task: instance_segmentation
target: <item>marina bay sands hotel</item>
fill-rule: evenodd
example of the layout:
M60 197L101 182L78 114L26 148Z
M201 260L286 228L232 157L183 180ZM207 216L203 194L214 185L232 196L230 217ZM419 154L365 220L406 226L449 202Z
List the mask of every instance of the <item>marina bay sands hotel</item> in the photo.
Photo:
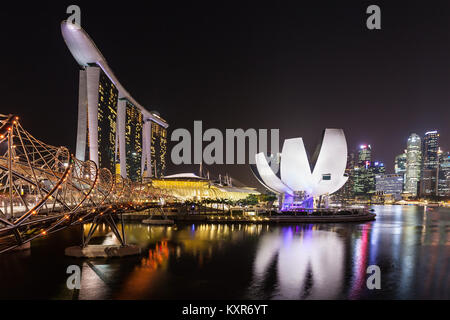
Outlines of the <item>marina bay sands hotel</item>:
M71 53L81 68L79 76L78 125L77 131L76 152L76 158L84 161L89 159L95 162L97 166L107 168L113 173L119 174L123 177L127 177L134 181L153 177L158 178L163 177L166 165L167 133L168 123L155 111L149 111L139 104L121 84L88 34L79 25L63 20L61 27L63 37Z

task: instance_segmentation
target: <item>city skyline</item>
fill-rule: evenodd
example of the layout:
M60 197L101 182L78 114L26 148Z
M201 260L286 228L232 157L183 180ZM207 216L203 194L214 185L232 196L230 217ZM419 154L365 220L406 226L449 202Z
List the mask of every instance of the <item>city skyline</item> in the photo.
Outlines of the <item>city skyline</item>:
M208 7L178 8L171 11L163 5L151 4L150 8L134 6L120 10L79 2L82 12L82 25L89 31L123 83L151 110L158 109L171 124L171 128L191 128L194 120L204 120L205 127L228 128L280 128L280 141L301 134L308 142L305 147L312 154L313 142L318 140L317 132L326 127L343 127L350 150L362 144L371 144L374 149L374 157L385 163L387 172L394 172L394 159L405 147L407 137L414 132L420 135L433 128L441 132L441 146L443 151L449 150L449 135L446 120L450 117L446 90L450 84L450 64L445 57L450 48L446 42L436 41L427 50L431 38L445 36L443 29L447 20L427 18L445 10L447 4L439 4L431 8L408 4L406 14L398 15L400 9L383 4L383 31L371 33L364 28L365 8L362 4L330 5L324 7L300 5L294 8L275 7L270 22L264 18L271 8L262 8L247 16L248 8L223 7L223 11ZM14 65L14 74L6 86L5 103L27 123L40 138L58 145L67 145L75 152L77 114L78 78L76 66L59 33L59 22L64 19L67 5L38 7L20 15L38 17L39 25L34 31L40 47L31 57L27 49L38 45L32 38L28 43L16 41L30 32L12 13L16 12L12 3L10 14L1 20L5 27L15 28L15 36L6 38L17 50L5 53L5 70L10 74ZM227 173L251 185L258 185L247 166L208 166L212 174ZM183 172L198 172L198 166L175 166L169 163L167 174ZM45 115L56 113L65 118L65 123L58 123ZM296 120L306 117L321 120L304 123L299 129ZM39 77L45 71L52 85L40 84ZM117 36L124 37L134 46L117 45ZM411 24L408 16L422 17L420 27ZM341 20L335 14L348 12L350 18ZM33 104L45 101L45 108L35 108ZM135 17L125 23L120 17L128 15ZM313 20L319 13L327 23ZM47 130L51 127L59 131L58 136ZM30 94L16 98L23 89ZM148 24L141 23L147 15L151 17ZM289 121L283 120L283 114L290 114ZM275 111L280 117L266 117ZM231 23L227 16L235 17ZM174 145L169 142L168 151Z

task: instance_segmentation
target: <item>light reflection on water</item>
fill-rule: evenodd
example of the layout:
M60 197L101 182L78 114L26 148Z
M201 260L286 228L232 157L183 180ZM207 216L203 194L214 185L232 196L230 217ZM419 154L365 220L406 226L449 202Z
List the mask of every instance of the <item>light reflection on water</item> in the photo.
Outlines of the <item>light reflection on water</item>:
M65 257L63 253L65 247L78 244L80 240L80 231L75 229L66 230L43 239L33 242L31 251L13 253L0 257L0 298L103 299L330 299L361 299L450 298L449 273L450 242L449 237L450 208L428 208L408 206L376 206L375 210L378 215L376 221L362 224L300 224L296 225L192 224L173 226L150 226L132 223L125 225L127 240L142 247L143 251L140 256L117 259L99 259L81 260ZM67 278L66 269L69 264L78 264L82 269L82 289L74 294L64 286ZM367 290L366 285L366 268L373 263L381 267L381 290ZM101 225L92 242L108 244L118 243L109 229ZM89 226L85 226L84 233L88 232Z
M277 284L270 298L279 299L298 299L302 298L319 299L330 299L337 298L340 291L344 273L344 245L335 232L315 230L311 225L305 228L293 227L283 227L273 232L262 235L258 247L254 264L254 278L249 290L249 298L266 298L263 293L264 283L270 275L270 265L276 262L277 274Z

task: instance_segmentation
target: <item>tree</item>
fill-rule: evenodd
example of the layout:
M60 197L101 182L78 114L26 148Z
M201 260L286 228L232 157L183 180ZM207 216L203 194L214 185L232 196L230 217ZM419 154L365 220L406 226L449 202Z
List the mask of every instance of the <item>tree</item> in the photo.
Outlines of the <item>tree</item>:
M271 193L265 193L267 194L263 194L259 196L260 201L263 202L273 202L277 200L277 196L275 194Z
M244 200L244 205L249 206L258 204L259 200L258 202L258 197L256 195L252 194L248 195Z

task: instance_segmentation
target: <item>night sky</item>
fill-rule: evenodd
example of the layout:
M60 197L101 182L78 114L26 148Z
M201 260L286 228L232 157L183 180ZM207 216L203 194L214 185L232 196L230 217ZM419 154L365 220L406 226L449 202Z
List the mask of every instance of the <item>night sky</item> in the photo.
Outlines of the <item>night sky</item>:
M384 161L388 172L392 172L394 157L405 149L408 135L413 132L422 136L427 130L436 129L441 133L441 147L446 151L450 149L450 3L446 1L321 1L282 3L212 1L191 3L170 1L72 2L47 3L40 1L28 5L16 0L16 4L2 4L0 19L2 39L0 84L2 95L1 113L19 114L23 126L35 136L53 145L65 145L75 152L79 68L65 44L60 31L60 22L67 17L66 8L71 4L80 5L82 13L81 25L92 38L121 82L134 98L150 110L157 110L170 124L169 133L176 128L186 128L193 131L193 120L203 120L203 128L279 128L281 142L286 138L303 137L308 151L313 152L324 128L344 128L350 149L356 149L359 144L371 144L375 160ZM247 165L223 166L208 167L212 174L228 172L235 178L249 185L258 186ZM366 27L366 7L377 3L382 9L382 30L369 31ZM170 163L167 174L199 170L191 166L176 166Z

